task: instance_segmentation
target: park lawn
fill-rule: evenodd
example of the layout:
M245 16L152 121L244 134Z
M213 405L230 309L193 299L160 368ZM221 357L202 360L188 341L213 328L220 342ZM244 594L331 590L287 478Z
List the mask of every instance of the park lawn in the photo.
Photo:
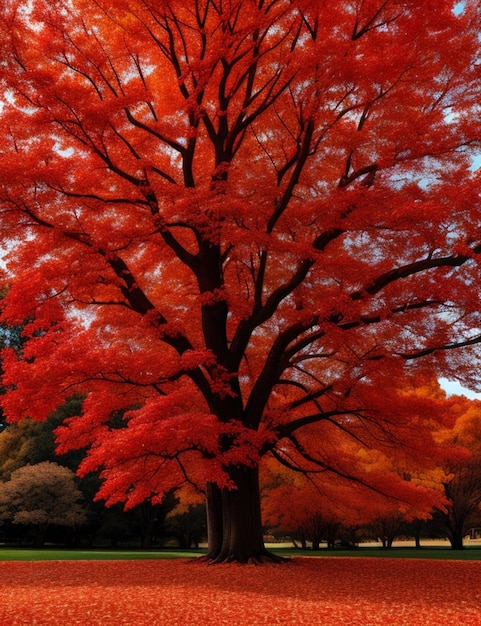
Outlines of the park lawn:
M75 549L55 548L47 547L38 549L28 548L8 548L0 547L0 566L2 561L81 561L85 560L89 561L106 560L148 560L188 558L191 559L206 553L204 550L189 550L173 549L151 550L116 549Z
M139 560L176 559L183 558L192 559L205 554L206 549L188 550L173 548L146 550L122 549L70 549L51 547L37 549L0 547L0 561L32 561L71 560L75 561L84 560ZM318 551L296 549L291 547L277 547L273 544L267 547L273 552L284 557L366 557L389 558L413 558L451 560L481 560L481 548L479 544L467 547L463 550L453 550L448 547L428 546L417 549L413 547L397 547L387 550L377 547L364 546L352 549L337 548L333 551L322 548Z
M224 625L247 626L282 624L286 625L359 626L481 626L481 563L476 561L447 561L423 559L328 558L297 558L287 564L214 566L186 559L166 560L0 562L0 623L4 626L56 626L63 624L70 626L145 626L167 625L172 626L217 626Z

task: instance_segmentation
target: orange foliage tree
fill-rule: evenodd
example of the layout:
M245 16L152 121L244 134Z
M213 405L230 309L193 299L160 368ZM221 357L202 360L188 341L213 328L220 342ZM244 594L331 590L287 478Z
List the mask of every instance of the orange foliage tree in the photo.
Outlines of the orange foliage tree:
M448 436L459 415L458 405L446 396L436 381L424 380L420 376L409 385L407 380L402 391L395 389L395 384L391 381L392 394L385 390L382 405L375 411L383 420L383 442L379 441L379 429L365 420L358 425L343 423L342 428L317 427L297 436L297 446L288 446L284 441L281 461L296 471L289 472L273 462L279 454L279 446L274 450L268 462L264 464L262 475L264 520L269 524L285 531L296 531L311 541L314 549L318 549L320 540L326 540L329 547L334 547L335 533L340 527L368 526L375 531L386 547L390 547L397 531L402 523L431 518L434 509L445 510L448 503L444 487L452 476L447 466L456 465L461 468L468 458L467 450L461 447L453 447L453 438ZM320 466L317 456L320 450L337 460L327 467ZM428 430L440 445L433 447ZM407 431L400 437L401 428ZM389 426L396 423L394 430Z
M469 530L480 525L481 519L481 400L469 400L462 396L453 396L450 400L454 411L458 414L453 429L441 430L436 435L437 441L453 442L465 448L468 454L466 458L447 460L444 466L447 477L443 484L448 504L446 509L439 511L435 517L441 530L445 532L453 549L462 549L464 545L464 539Z
M98 497L132 506L146 499L154 500L183 481L207 484L209 556L213 561L263 559L266 555L262 541L258 481L258 461L269 449L279 461L356 477L359 467L352 448L338 448L333 430L361 445L367 432L370 446L408 443L404 455L433 449L423 418L410 419L404 399L391 384L428 366L447 375L460 365L442 355L480 342L478 300L472 286L479 283L479 182L470 165L480 134L478 0L467 0L455 11L450 0L320 0L95 0L5 0L0 19L1 151L0 205L8 294L1 304L5 324L26 323L22 358L6 350L3 407L10 421L28 415L41 420L73 391L87 395L81 412L57 432L61 449L88 448L81 472L101 469L103 484ZM308 446L312 432L327 445ZM407 491L400 480L392 489Z
M276 533L291 537L294 543L299 539L303 548L307 548L309 541L313 550L318 550L321 542L326 542L328 548L333 548L340 531L359 525L367 521L365 511L373 502L373 492L351 481L343 480L338 477L329 476L324 473L320 477L302 472L291 472L270 462L265 463L261 473L263 522L268 528Z

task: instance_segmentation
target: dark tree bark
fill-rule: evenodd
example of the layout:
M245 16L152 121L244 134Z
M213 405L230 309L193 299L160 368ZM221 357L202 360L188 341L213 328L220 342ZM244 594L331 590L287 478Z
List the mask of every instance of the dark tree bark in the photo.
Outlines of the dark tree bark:
M421 549L421 536L425 522L424 520L420 519L416 519L411 523L410 528L412 529L412 533L415 541L415 549Z
M392 514L394 515L387 515L384 517L380 517L371 523L372 528L380 539L384 549L391 549L394 541L400 530L403 520L402 515Z
M460 550L464 549L464 539L462 529L456 528L453 532L449 534L448 538L450 542L452 549L456 550Z
M206 487L206 508L207 520L208 550L206 559L210 561L214 561L220 553L222 547L223 537L222 502L222 493L220 489L215 483L209 482Z
M334 549L336 541L341 524L339 523L334 522L330 523L326 523L325 534L328 549Z
M479 525L479 506L481 499L481 474L479 460L475 458L451 470L454 476L449 482L444 485L446 495L449 501L447 511L439 512L437 516L445 530L452 548L458 550L464 547L464 537L471 526Z
M236 485L235 489L220 489L213 485L209 485L207 497L209 545L207 559L213 563L238 562L242 563L286 560L267 551L264 545L261 518L258 468L241 465L229 467L229 475Z

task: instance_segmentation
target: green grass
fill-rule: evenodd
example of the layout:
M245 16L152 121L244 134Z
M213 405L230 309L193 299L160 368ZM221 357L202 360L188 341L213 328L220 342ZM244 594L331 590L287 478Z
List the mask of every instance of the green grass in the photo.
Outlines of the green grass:
M203 549L193 550L169 549L145 550L119 549L61 549L48 547L41 549L0 547L0 561L34 561L57 560L120 560L161 559L194 558L205 553ZM363 547L353 549L342 549L328 550L324 548L317 552L284 547L280 548L271 548L273 552L280 555L298 557L364 557L387 558L415 558L453 560L481 560L481 546L467 547L463 550L453 550L448 547L423 547L419 549L412 547L395 547L389 550L376 547Z
M364 557L387 558L413 558L451 560L481 560L481 547L467 547L462 550L453 550L448 547L423 547L419 549L412 547L395 547L391 549L384 549L376 547L363 547L349 549L337 548L333 550L322 549L316 552L309 550L273 550L274 552L284 554L288 551L290 556L321 557Z
M127 560L193 558L204 554L205 550L187 550L173 549L151 550L113 549L63 549L46 547L41 549L21 548L0 547L0 561L36 561L59 560Z

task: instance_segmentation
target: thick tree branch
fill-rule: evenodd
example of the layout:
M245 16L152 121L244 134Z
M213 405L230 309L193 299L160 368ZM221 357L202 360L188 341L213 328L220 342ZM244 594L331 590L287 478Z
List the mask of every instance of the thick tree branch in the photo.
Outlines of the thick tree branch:
M452 268L461 266L471 259L471 256L465 255L452 255L443 257L430 257L395 268L384 273L367 285L361 290L351 294L351 300L357 300L361 299L366 295L374 295L390 284L397 281L431 269L440 268ZM481 244L472 248L472 256L481 254Z

